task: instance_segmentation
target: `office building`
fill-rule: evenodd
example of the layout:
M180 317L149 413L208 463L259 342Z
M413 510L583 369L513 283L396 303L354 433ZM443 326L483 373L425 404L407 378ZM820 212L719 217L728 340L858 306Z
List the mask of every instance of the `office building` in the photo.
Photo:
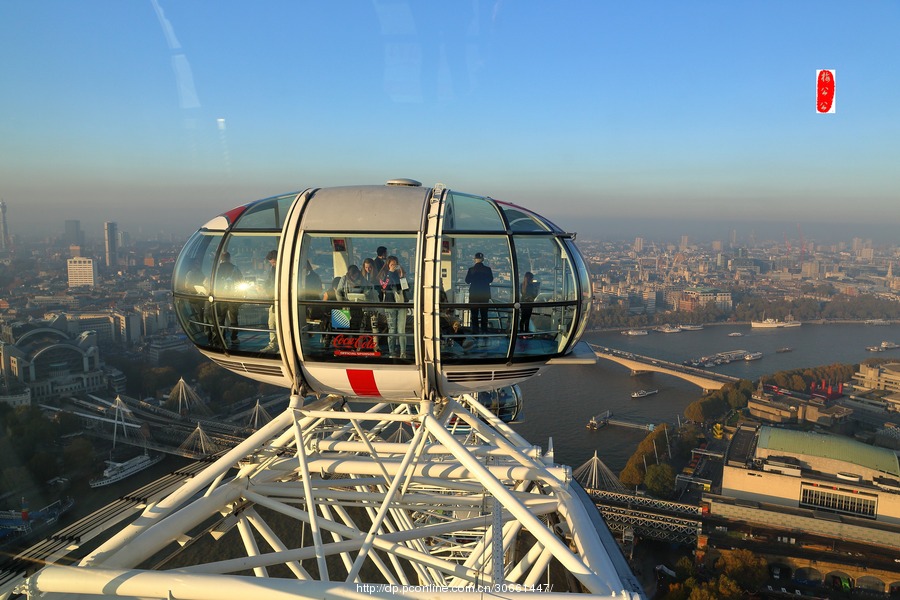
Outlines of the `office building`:
M74 257L67 260L68 284L69 288L84 287L92 287L96 285L97 275L97 268L92 258Z
M118 245L117 224L114 222L107 222L104 224L105 244L105 264L107 268L115 268L118 264Z
M70 245L84 246L84 234L81 229L80 220L65 220L65 231L64 238L66 243Z
M875 365L860 364L858 372L852 376L856 383L857 390L868 391L877 390L885 393L879 395L881 400L894 410L900 410L900 363L892 362Z
M9 235L6 211L7 207L6 203L0 198L0 251L4 251L9 250Z

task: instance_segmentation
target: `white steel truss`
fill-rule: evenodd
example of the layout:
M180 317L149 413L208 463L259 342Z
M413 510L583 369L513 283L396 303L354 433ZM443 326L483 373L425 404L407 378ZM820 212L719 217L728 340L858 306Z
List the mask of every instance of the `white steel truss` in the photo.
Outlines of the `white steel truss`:
M367 596L425 598L449 590L459 597L498 591L508 596L539 590L553 596L566 591L599 598L640 598L644 597L622 561L601 540L603 524L568 469L552 462L471 397L401 404L356 404L335 396L302 398L292 395L290 407L164 499L148 506L138 518L72 567L48 565L21 584L19 592L41 598L127 597L229 600L233 598L342 598ZM181 561L180 548L213 542L231 531L238 532L242 556ZM397 441L399 428L413 433L410 442Z

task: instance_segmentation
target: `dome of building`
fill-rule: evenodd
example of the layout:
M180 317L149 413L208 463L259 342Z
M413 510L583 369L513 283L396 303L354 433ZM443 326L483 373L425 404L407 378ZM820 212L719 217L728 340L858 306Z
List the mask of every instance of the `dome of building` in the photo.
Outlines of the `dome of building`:
M394 180L383 186L315 188L245 204L210 220L189 239L177 260L174 275L174 301L179 321L193 343L219 365L246 376L293 389L377 399L416 400L433 393L445 396L509 386L536 374L549 363L594 361L593 353L578 344L590 311L590 287L586 267L571 235L526 208L437 186L428 189L411 180Z

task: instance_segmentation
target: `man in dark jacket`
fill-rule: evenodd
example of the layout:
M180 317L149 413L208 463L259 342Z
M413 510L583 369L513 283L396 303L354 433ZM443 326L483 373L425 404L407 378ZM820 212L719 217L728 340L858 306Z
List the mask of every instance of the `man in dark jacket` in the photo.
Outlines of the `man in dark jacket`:
M469 267L465 280L469 285L469 302L475 304L488 304L491 299L490 285L493 280L492 270L484 264L484 255L480 252L475 254L473 267ZM471 309L471 321L472 331L476 334L486 332L488 327L488 306L476 306Z
M220 294L226 297L235 298L239 295L238 285L244 280L240 269L231 262L231 253L226 251L221 254L220 261L216 273L216 287ZM241 302L220 302L227 318L232 346L239 344L238 333L239 322L238 318ZM223 331L223 335L227 332Z

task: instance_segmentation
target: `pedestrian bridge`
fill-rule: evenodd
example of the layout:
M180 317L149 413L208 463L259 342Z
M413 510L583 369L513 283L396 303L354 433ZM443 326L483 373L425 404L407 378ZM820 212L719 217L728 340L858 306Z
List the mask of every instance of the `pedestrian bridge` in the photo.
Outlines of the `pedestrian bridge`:
M634 375L650 372L656 372L680 378L700 387L704 393L720 389L726 384L739 381L737 378L700 369L689 367L652 357L639 355L632 353L599 346L592 346L596 355L600 358L612 361L629 368Z

